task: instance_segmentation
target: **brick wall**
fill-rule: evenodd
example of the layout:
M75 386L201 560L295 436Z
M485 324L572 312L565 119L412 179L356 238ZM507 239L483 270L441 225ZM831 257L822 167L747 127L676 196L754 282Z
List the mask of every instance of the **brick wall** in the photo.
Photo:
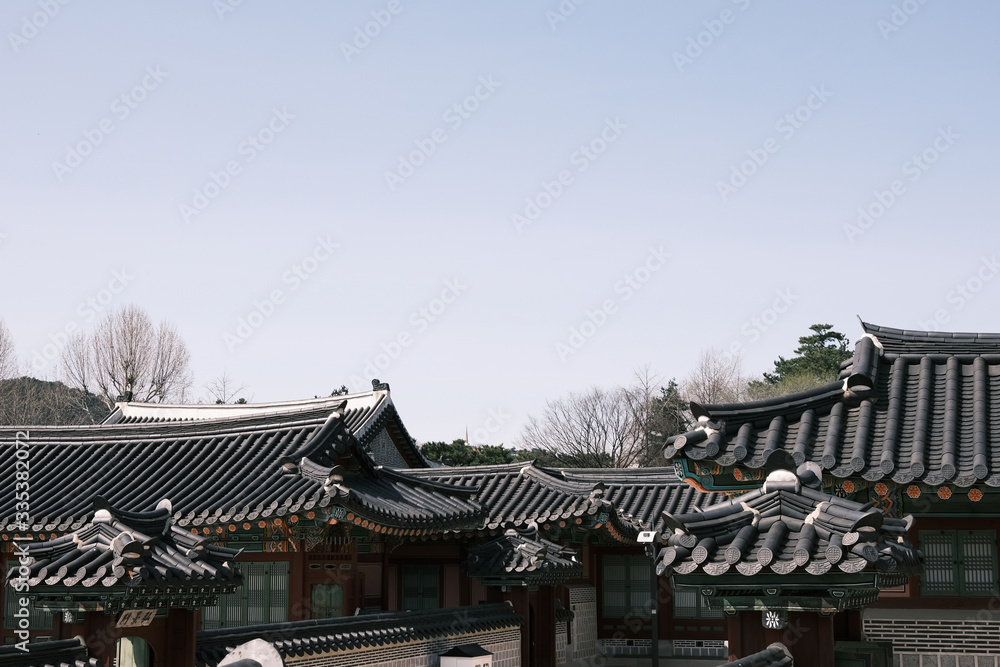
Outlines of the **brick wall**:
M567 622L557 622L555 631L556 639L556 666L560 667L567 664Z
M467 644L479 644L494 655L493 667L521 667L520 642L520 631L517 627L500 630L462 635L452 635L444 639L434 639L418 640L386 646L365 647L360 649L302 656L289 656L285 658L286 667L438 667L440 663L439 655L456 646Z
M593 658L597 653L597 632L596 591L593 586L579 585L574 585L569 587L570 600L569 598L570 609L575 613L572 622L572 658L575 660Z
M1000 620L992 620L995 615L989 614L987 618L978 618L975 612L946 613L940 610L913 610L906 614L892 613L885 610L867 610L864 621L864 631L868 641L892 643L894 653L894 664L898 667L924 667L928 665L935 667L1000 667Z

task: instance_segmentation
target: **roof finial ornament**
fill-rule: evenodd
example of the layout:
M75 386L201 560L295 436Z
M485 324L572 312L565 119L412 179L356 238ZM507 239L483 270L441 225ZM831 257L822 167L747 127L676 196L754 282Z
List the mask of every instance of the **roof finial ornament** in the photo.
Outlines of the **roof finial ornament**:
M389 384L382 382L377 378L373 378L372 383L373 391L389 391Z

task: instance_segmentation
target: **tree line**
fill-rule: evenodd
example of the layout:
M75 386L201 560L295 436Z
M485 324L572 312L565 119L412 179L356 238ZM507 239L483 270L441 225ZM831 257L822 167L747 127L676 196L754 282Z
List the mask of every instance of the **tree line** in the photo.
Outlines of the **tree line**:
M0 425L45 424L63 425L100 423L110 412L118 399L145 402L205 402L228 403L247 388L233 382L226 372L205 386L205 393L198 397L193 396L193 376L188 348L174 325L167 322L155 323L147 312L133 304L107 313L91 331L79 331L70 336L61 350L57 379L52 381L38 379L22 373L12 335L4 322L0 320Z
M809 327L811 333L799 338L794 357L778 356L773 370L758 377L748 376L743 370L741 358L715 348L702 351L692 372L679 383L673 378L662 385L648 367L636 370L631 385L609 389L598 387L549 401L540 415L531 416L511 449L496 445L475 447L460 439L450 443L430 442L423 445L422 452L431 461L453 465L497 464L534 460L538 465L559 467L612 468L642 467L662 465L662 443L667 437L685 432L696 426L688 408L690 402L713 404L763 400L810 389L836 380L842 363L851 356L848 338L827 324L815 324Z
M530 416L511 448L498 443L472 446L464 440L426 442L420 449L429 460L450 465L475 465L530 461L552 467L622 468L662 465L661 444L669 436L685 432L695 426L688 406L691 401L712 404L761 400L818 387L836 379L842 363L851 356L847 337L826 324L813 324L790 357L778 356L773 370L756 377L744 373L741 358L716 349L702 350L691 373L679 382L674 377L664 382L646 366L636 370L628 386L599 387L549 400L539 414ZM168 322L155 323L144 310L132 304L106 314L90 332L78 332L69 338L62 351L59 380L45 381L22 374L11 332L0 319L0 425L101 423L119 400L188 403L246 403L246 386L235 382L226 371L205 386L201 396L194 395L190 353L176 328ZM348 393L343 385L331 395Z

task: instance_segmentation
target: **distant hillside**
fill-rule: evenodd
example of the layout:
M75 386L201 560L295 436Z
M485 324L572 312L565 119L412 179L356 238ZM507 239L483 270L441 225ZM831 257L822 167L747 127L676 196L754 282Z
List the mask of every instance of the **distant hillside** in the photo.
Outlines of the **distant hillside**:
M71 388L60 382L50 382L28 377L0 381L0 425L76 425L100 423L109 414L109 410L100 398L95 395Z

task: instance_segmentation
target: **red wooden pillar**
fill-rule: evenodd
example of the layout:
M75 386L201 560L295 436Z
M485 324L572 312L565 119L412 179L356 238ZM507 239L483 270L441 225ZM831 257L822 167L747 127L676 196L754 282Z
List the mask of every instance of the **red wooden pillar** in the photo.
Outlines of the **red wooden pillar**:
M164 659L161 663L158 659L155 664L165 667L189 667L195 664L196 644L196 637L199 626L199 612L185 609L171 609L165 620L166 624L165 639L160 648Z
M289 565L289 620L294 621L306 619L312 616L307 612L311 605L311 600L305 599L308 593L305 588L306 563L305 540L300 540L296 551L292 553Z
M556 658L555 595L554 586L540 586L537 593L534 618L535 624L534 635L536 639L535 644L536 665L555 665Z
M84 636L88 650L90 656L106 667L110 667L114 661L117 636L117 630L115 626L115 616L106 615L102 612L87 612L84 621Z
M528 591L527 587L517 586L519 587L511 587L508 592L503 594L504 601L509 601L513 606L515 611L523 617L525 621L521 628L521 647L522 667L530 667L531 645L530 635L531 613Z

